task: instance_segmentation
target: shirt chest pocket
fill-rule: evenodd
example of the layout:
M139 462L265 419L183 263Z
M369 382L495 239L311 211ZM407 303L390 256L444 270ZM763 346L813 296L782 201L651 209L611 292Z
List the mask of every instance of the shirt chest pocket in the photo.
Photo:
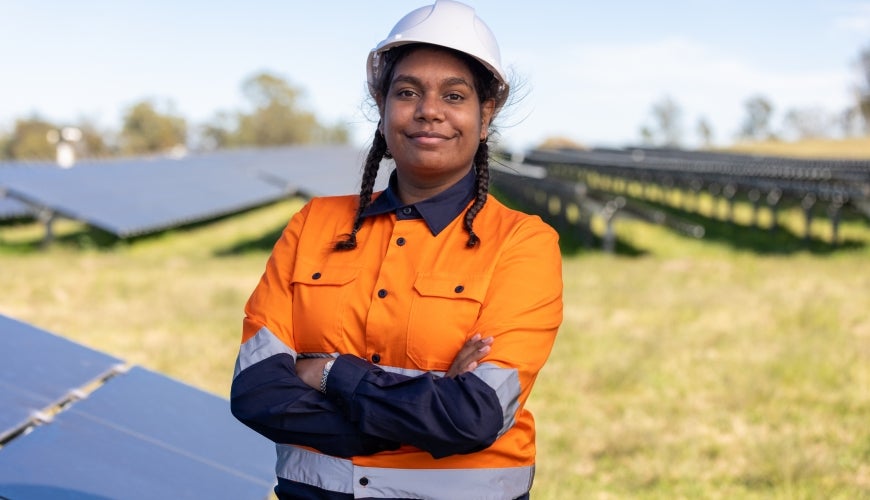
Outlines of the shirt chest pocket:
M300 262L294 270L291 284L293 296L292 310L294 335L297 351L303 353L326 352L324 353L340 352L344 345L344 336L345 324L351 320L352 311L348 306L353 289L359 273L359 267L347 267L331 266L323 269Z
M407 334L407 355L419 369L426 370L444 371L448 370L454 358L466 340L476 332L471 331L479 316L486 292L486 280L481 276L419 275L414 282L414 296L412 301Z

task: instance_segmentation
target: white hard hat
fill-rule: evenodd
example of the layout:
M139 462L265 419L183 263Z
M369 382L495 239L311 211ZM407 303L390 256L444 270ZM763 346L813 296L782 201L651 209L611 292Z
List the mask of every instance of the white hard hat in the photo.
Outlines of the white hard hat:
M507 98L509 85L501 65L499 46L491 30L470 6L451 0L436 0L434 4L413 10L398 21L386 39L382 41L370 52L367 62L367 73L369 88L373 96L376 90L374 87L384 63L381 54L395 47L412 43L424 43L447 47L464 53L474 58L491 71L500 84L500 90L497 97L496 110L500 109Z

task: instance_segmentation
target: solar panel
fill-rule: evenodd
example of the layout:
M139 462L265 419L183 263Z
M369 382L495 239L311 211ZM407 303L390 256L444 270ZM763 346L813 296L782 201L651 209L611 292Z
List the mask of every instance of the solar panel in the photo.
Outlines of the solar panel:
M351 146L309 146L305 147L251 150L251 154L244 162L245 168L262 178L286 186L291 186L293 190L307 196L329 196L359 193L363 165L367 151ZM386 187L386 180L393 162L384 162L379 171L376 189Z
M30 217L35 215L33 208L24 203L19 200L9 197L6 189L4 180L16 178L23 176L30 175L30 172L40 169L48 169L57 170L58 167L45 163L22 163L2 162L0 165L0 220L7 220L26 217Z
M42 170L4 181L10 196L51 209L62 216L82 221L122 237L147 233L236 212L285 197L287 193L278 187L257 179L223 163L194 158L183 162L166 158L157 160L132 160L109 163L95 163L81 164L66 170Z
M33 215L33 211L26 205L17 200L0 196L0 220L6 220L27 217Z
M14 440L0 451L0 497L17 498L49 498L200 499L204 498L261 499L266 497L274 483L274 448L270 443L235 421L229 412L229 402L141 368L133 368L130 372L113 378L91 395L58 415L50 424L37 427L29 435Z
M75 392L86 385L110 375L122 362L118 359L0 314L0 406L0 442L21 430L34 421L39 412L75 397Z
M44 207L63 217L79 220L122 237L149 233L230 214L272 202L296 193L312 196L357 193L364 151L348 146L301 147L224 151L181 158L133 159L83 162L70 169L28 169L25 175L0 175L0 186L12 197L35 207Z

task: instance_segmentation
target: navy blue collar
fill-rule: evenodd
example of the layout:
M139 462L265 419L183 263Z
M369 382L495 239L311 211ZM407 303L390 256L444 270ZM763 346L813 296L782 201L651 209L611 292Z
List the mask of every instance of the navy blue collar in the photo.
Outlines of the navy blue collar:
M388 188L370 204L362 213L362 218L395 212L398 220L423 219L435 237L456 218L460 215L474 196L476 183L474 167L464 177L455 184L444 191L430 198L408 205L402 203L398 196L396 170L391 173Z

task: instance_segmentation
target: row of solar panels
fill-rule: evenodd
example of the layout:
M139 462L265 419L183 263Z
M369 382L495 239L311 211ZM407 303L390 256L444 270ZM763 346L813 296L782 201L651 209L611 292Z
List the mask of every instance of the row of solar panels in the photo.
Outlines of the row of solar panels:
M586 170L610 176L630 179L667 186L680 186L697 190L702 188L719 189L728 186L733 193L755 191L765 194L773 192L779 196L802 200L810 195L812 199L841 205L852 204L861 212L870 200L870 160L814 160L675 150L634 149L626 150L536 150L526 155L525 162L547 166L552 175L569 178Z
M274 484L274 445L237 422L230 413L228 401L140 367L126 367L122 360L75 343L0 314L0 498L93 500L106 499L200 499L204 498L265 499Z
M273 202L292 195L310 196L357 193L364 152L352 146L321 146L223 151L180 158L126 159L83 162L70 169L62 169L45 164L0 164L0 218L13 218L28 214L43 218L60 217L82 221L123 238L163 230L234 213Z

